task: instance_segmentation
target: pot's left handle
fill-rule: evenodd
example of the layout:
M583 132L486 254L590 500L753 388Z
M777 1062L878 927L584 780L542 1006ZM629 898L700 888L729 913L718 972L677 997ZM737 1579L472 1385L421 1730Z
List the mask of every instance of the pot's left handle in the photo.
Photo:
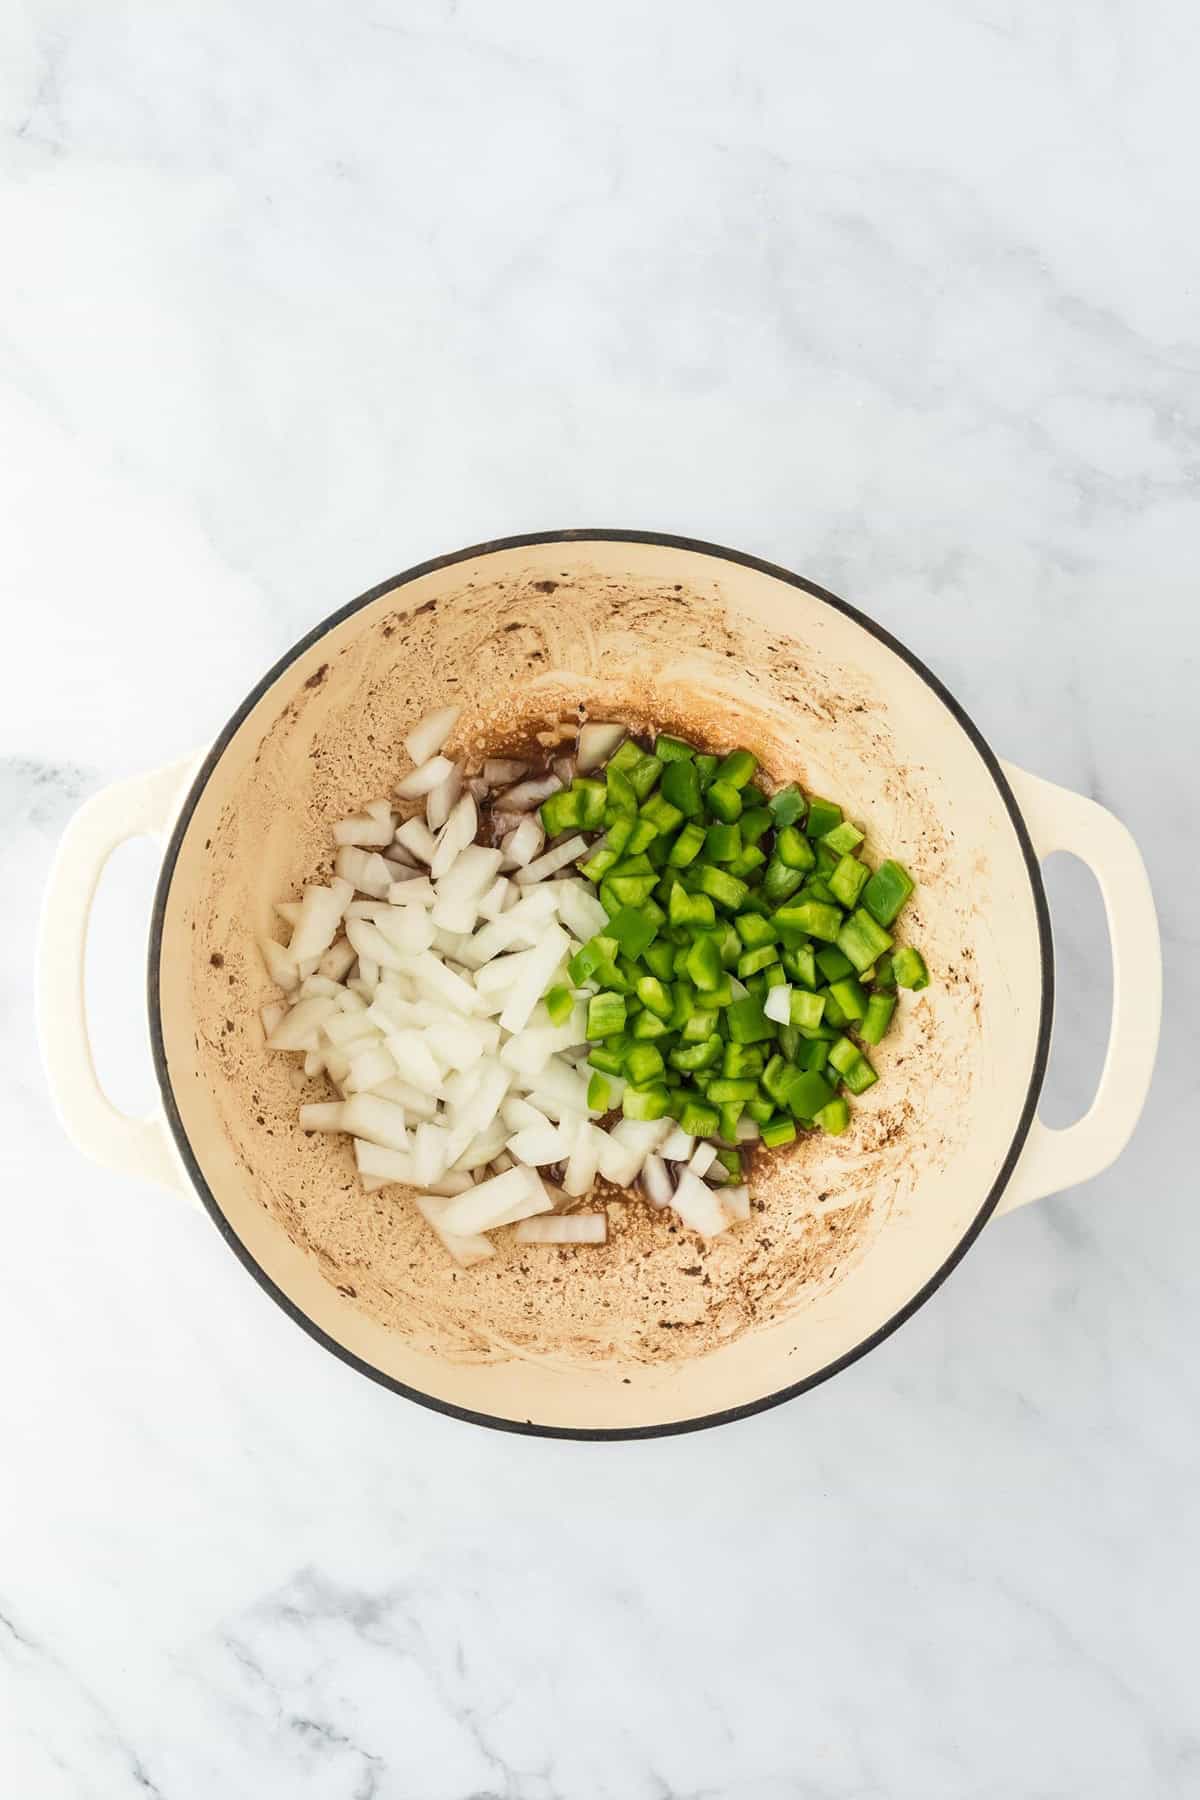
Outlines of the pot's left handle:
M89 920L97 885L110 855L125 840L142 835L162 836L173 818L181 792L194 773L199 759L194 755L166 768L110 786L89 799L71 819L56 855L43 902L36 965L36 1005L41 1052L56 1110L69 1139L88 1157L116 1171L164 1185L195 1198L177 1158L162 1114L143 1119L130 1118L114 1107L104 1093L95 1070L86 1017L84 965Z

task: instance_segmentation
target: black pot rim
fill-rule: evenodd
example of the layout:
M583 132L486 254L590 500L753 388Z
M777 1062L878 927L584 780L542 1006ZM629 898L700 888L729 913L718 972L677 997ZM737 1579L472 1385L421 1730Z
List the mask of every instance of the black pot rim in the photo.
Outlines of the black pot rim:
M194 780L171 834L155 893L149 941L148 1004L153 1061L165 1114L181 1159L205 1207L228 1245L262 1288L294 1322L339 1359L377 1383L435 1412L502 1431L547 1438L593 1441L668 1437L736 1421L773 1408L823 1383L877 1347L923 1306L960 1262L993 1213L1015 1167L1033 1120L1048 1060L1054 993L1054 960L1048 907L1039 862L1019 807L994 752L965 710L926 664L882 626L828 590L762 558L701 540L658 532L596 528L527 533L492 540L420 563L369 590L330 615L296 642L260 680L221 730ZM574 544L597 541L652 545L682 550L755 570L801 590L851 619L905 662L937 696L962 729L990 773L1016 833L1032 889L1039 937L1042 992L1036 1048L1025 1097L1008 1152L977 1214L953 1250L922 1288L900 1309L851 1350L805 1378L743 1405L683 1420L606 1430L547 1425L482 1413L444 1401L390 1377L331 1338L278 1287L237 1236L209 1188L190 1145L176 1104L167 1065L160 1009L159 962L168 895L181 846L197 804L227 745L251 710L291 664L338 624L384 595L430 573L499 551L548 544Z

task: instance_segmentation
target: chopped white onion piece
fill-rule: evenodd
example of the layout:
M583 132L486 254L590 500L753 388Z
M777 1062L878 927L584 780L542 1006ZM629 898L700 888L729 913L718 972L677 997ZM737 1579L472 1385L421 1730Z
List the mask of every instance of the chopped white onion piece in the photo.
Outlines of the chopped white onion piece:
M334 842L340 846L354 846L368 848L382 848L392 843L394 830L394 823L390 809L384 818L375 817L369 812L353 815L334 824L332 831Z
M446 1231L442 1222L443 1212L449 1200L432 1192L414 1196L414 1204L455 1262L463 1268L468 1268L495 1255L495 1250L490 1240L481 1234L458 1234Z
M757 1141L761 1135L761 1128L758 1123L747 1114L743 1114L738 1121L735 1137L738 1143Z
M525 867L519 869L515 879L519 885L540 882L576 860L588 850L587 840L580 834L572 837Z
M730 982L732 992L735 999L747 998L749 992L748 988L736 977L731 975Z
M475 799L466 793L455 805L449 816L439 839L430 870L431 879L436 883L450 870L460 852L473 841L478 827L478 814Z
M615 751L627 735L626 729L623 725L595 722L589 722L582 726L578 735L576 756L578 769L581 774L589 773L604 764Z
M460 766L455 764L442 782L428 794L426 802L426 821L431 831L436 832L443 827L462 794L463 780Z
M640 1180L647 1199L652 1205L661 1208L668 1206L672 1203L674 1192L674 1181L661 1154L651 1153L643 1163Z
M521 868L527 866L540 853L545 841L545 831L540 821L533 813L524 816L515 828L502 838L501 848L506 866Z
M325 996L316 996L298 1000L279 1022L267 1040L267 1047L273 1050L317 1049L317 1032L322 1022L337 1010L335 1001Z
M530 962L511 990L500 1018L501 1028L515 1034L524 1029L535 1007L541 998L559 964L570 951L571 941L561 927L552 924L547 929L541 941L529 954Z
M672 1161L687 1161L692 1154L696 1141L694 1137L682 1131L676 1124L662 1145L659 1153L664 1159Z
M553 794L561 790L563 784L556 775L552 774L522 782L504 792L497 797L496 812L529 813Z
M706 1238L717 1236L729 1228L730 1221L722 1206L720 1198L689 1167L682 1172L671 1202L683 1223Z
M500 1119L495 1119L487 1128L476 1135L455 1162L454 1167L456 1171L472 1171L489 1165L504 1147L507 1141L507 1131Z
M373 1044L357 1052L352 1050L350 1054L350 1068L343 1085L347 1094L368 1092L397 1074L397 1066L389 1052L383 1045Z
M535 1171L525 1167L516 1167L506 1173L477 1184L468 1192L454 1199L443 1213L443 1226L459 1235L493 1229L504 1223L515 1223L519 1219L550 1210L551 1203Z
M560 1245L602 1244L607 1241L607 1216L603 1211L585 1214L554 1215L527 1218L518 1225L516 1233L517 1242L524 1244Z
M449 738L461 713L461 705L449 705L427 713L404 739L404 746L414 764L423 764L437 755Z
M430 908L436 903L437 893L427 876L422 876L416 879L408 879L392 883L388 891L387 898L390 905L407 907L414 906Z
M705 1140L698 1143L688 1163L689 1169L698 1177L704 1176L716 1160L717 1156L716 1147L709 1141Z
M572 878L564 878L554 884L553 891L560 920L572 936L582 943L605 930L609 917L588 882Z
M440 785L453 772L454 764L444 756L435 755L404 777L396 784L395 793L398 798L406 800L423 798Z
M420 1032L413 1030L403 1030L389 1034L386 1040L388 1052L392 1061L391 1076L398 1076L421 1090L437 1093L442 1081L442 1071Z
M287 1010L286 1006L280 1003L272 1003L261 1007L260 1012L260 1017L265 1034L269 1037L283 1018Z
M344 936L336 940L322 956L318 965L318 972L337 982L343 982L357 958L353 947Z
M343 1048L357 1040L378 1035L379 1028L375 1020L369 1016L366 1008L352 1014L341 1010L322 1024L323 1035L330 1043Z
M344 1123L345 1104L339 1101L302 1105L299 1110L299 1123L302 1130L308 1132L340 1132L347 1129Z
M298 986L300 978L297 963L285 947L264 934L259 940L261 952L269 974L276 985L289 992Z
M405 822L397 831L395 837L396 843L408 851L423 864L427 865L431 864L437 852L437 842L424 820L417 815Z
M341 1108L343 1121L340 1128L358 1139L363 1139L385 1148L401 1151L409 1149L410 1141L406 1128L406 1118L402 1107L376 1093L359 1092L348 1098Z
M355 1138L354 1149L357 1167L360 1174L376 1178L383 1182L399 1182L412 1184L412 1161L409 1153L384 1148Z
M527 762L514 759L497 757L485 759L481 778L488 789L493 790L506 787L518 781L528 773L529 766Z
M790 1023L790 1010L791 988L788 984L779 984L770 988L763 1003L764 1016L779 1024L786 1025Z
M276 902L273 909L282 922L287 925L290 929L294 929L300 915L301 902Z
M519 1162L534 1166L544 1166L559 1162L570 1156L576 1133L560 1126L528 1127L509 1137L507 1146L511 1155Z
M394 871L379 853L344 845L337 853L335 867L338 877L350 883L359 891L381 900L386 897L394 878Z
M517 891L514 884L501 874L480 900L477 909L479 916L490 922L500 917L504 910L516 896Z
M572 1147L565 1168L562 1185L566 1194L573 1197L581 1197L591 1192L598 1174L601 1153L605 1142L605 1133L589 1122L582 1122L575 1131Z
M445 1197L453 1197L470 1189L474 1184L472 1174L455 1170L449 1170L438 1180L430 1184L428 1191L433 1194Z
M419 1120L435 1117L437 1104L436 1099L397 1076L371 1090L375 1096L394 1102L404 1110L407 1117Z
M750 1192L747 1184L726 1186L721 1190L719 1198L721 1207L732 1223L746 1222L750 1217Z

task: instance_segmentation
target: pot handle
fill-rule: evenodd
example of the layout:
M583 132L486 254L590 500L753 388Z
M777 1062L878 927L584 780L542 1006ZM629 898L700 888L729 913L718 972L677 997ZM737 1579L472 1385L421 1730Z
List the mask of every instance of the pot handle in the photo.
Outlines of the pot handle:
M196 770L198 758L194 755L168 767L108 787L90 798L73 816L60 843L43 900L36 963L37 1024L43 1062L57 1113L70 1141L89 1158L120 1173L159 1183L196 1199L178 1160L162 1113L138 1120L117 1111L104 1093L95 1070L86 1018L84 965L89 919L97 886L110 854L125 840L140 835L163 836L175 813L181 792Z
M1073 852L1094 872L1104 901L1113 965L1113 1010L1104 1064L1091 1107L1073 1126L1052 1130L1035 1118L1018 1164L997 1208L997 1215L1092 1178L1114 1162L1131 1137L1148 1094L1159 1036L1161 1012L1161 948L1155 905L1144 862L1130 832L1113 814L1090 799L1004 763L1004 769L1040 859L1059 849Z

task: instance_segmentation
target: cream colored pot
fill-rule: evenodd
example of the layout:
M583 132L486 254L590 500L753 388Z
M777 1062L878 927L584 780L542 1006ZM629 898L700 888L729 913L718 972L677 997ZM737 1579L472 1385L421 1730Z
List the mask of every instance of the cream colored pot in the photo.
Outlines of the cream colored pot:
M252 692L206 757L105 791L86 804L67 830L47 897L38 975L45 1064L66 1129L80 1148L107 1165L197 1194L243 1264L298 1323L365 1374L439 1409L502 1427L581 1436L636 1435L714 1423L772 1404L822 1380L880 1341L939 1285L992 1215L1092 1176L1116 1158L1133 1129L1150 1081L1159 1025L1160 969L1155 911L1142 861L1126 829L1098 805L997 761L956 702L913 655L857 611L787 572L714 546L636 533L573 532L502 541L420 566L354 602L310 634ZM773 775L840 798L876 848L900 857L920 882L904 931L925 950L934 985L906 1001L876 1058L881 1080L857 1105L845 1138L812 1137L756 1171L752 1222L706 1247L644 1206L613 1203L610 1245L585 1252L503 1250L492 1262L464 1272L449 1264L399 1188L363 1195L345 1142L306 1137L297 1130L294 1060L265 1052L257 1009L273 995L254 943L280 900L329 860L329 824L395 780L403 734L421 713L452 700L464 704L462 741L498 743L556 718L627 716L751 746ZM148 1011L164 1111L142 1122L115 1113L96 1082L83 1015L81 973L90 900L106 857L123 838L150 831L167 838L150 944ZM1107 908L1114 963L1114 1014L1105 1066L1092 1109L1069 1131L1050 1131L1035 1119L1052 1018L1053 956L1038 858L1065 847L1095 869Z

